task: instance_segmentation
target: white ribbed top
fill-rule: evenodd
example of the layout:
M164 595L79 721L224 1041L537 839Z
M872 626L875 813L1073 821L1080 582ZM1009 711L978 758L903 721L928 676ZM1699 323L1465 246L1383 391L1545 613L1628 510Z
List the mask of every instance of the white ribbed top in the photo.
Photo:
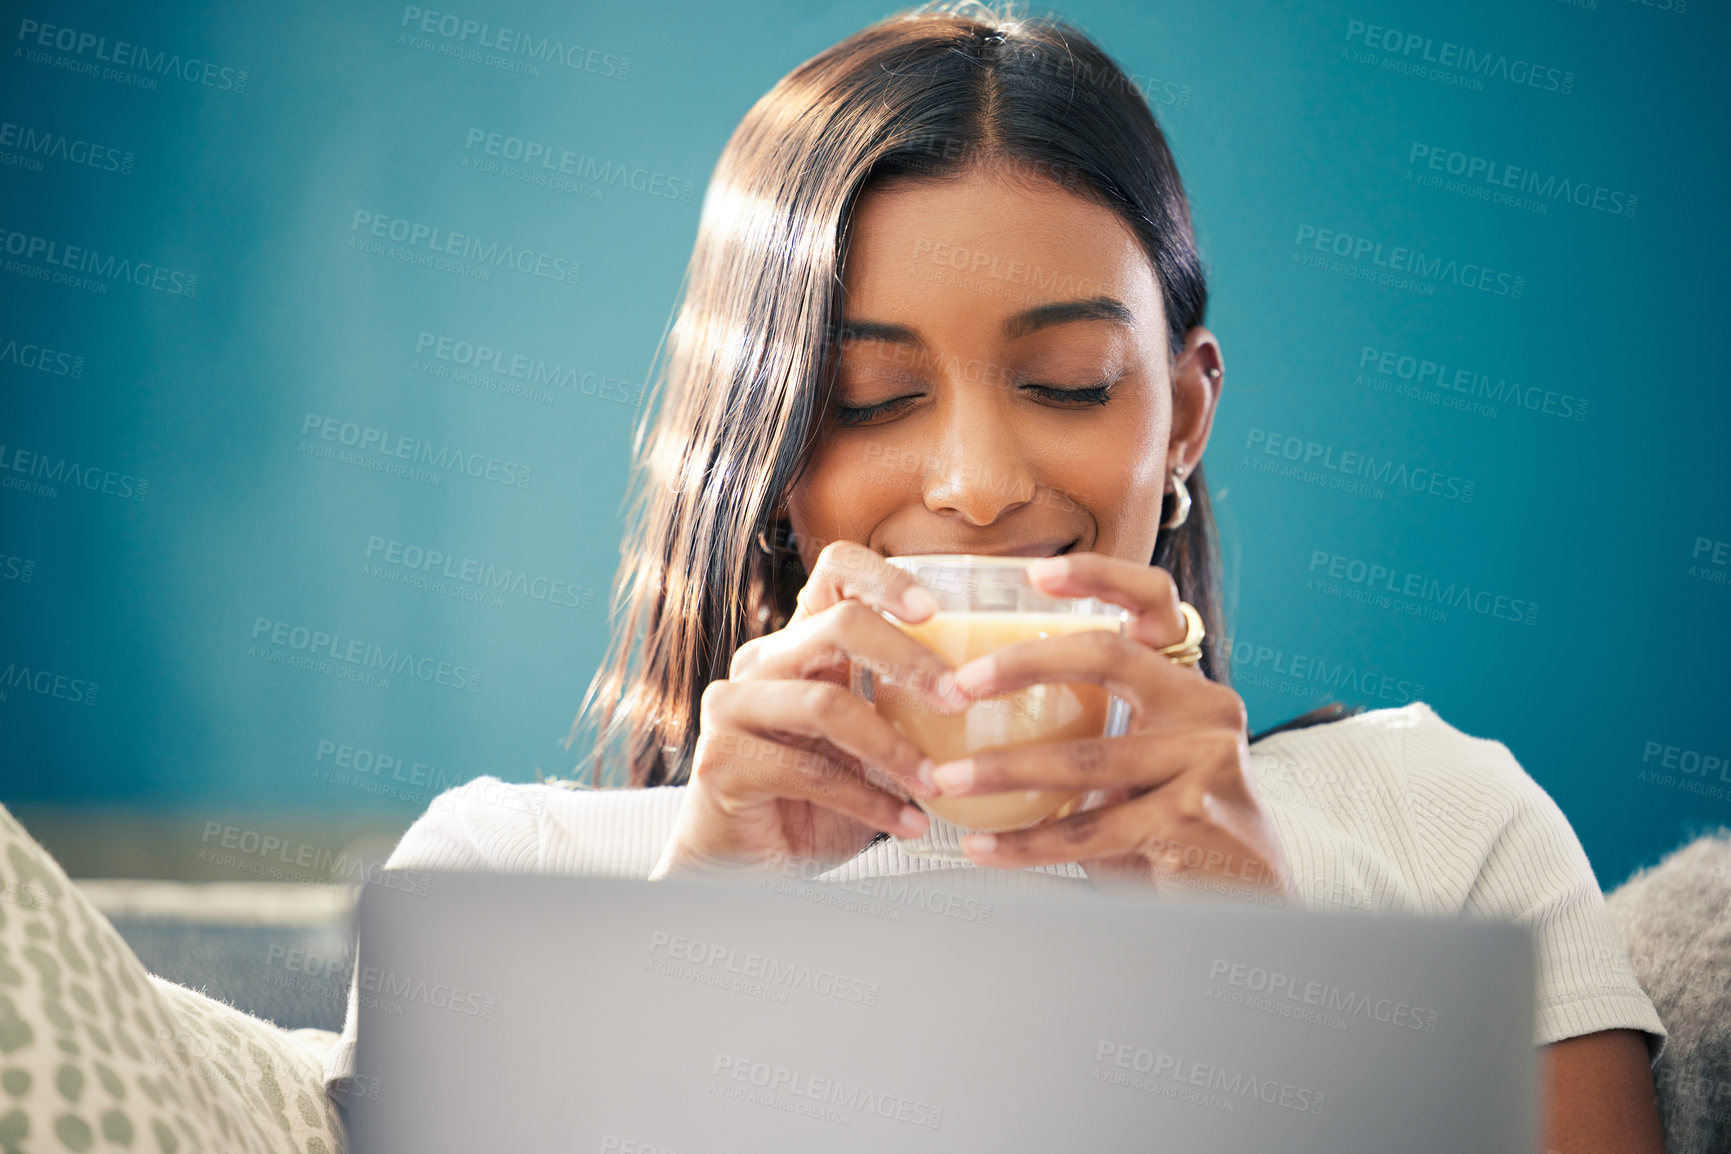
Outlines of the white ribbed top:
M1662 1048L1666 1030L1636 979L1587 857L1563 813L1500 742L1473 738L1453 728L1422 702L1268 737L1252 748L1254 781L1284 848L1306 906L1428 916L1467 916L1525 923L1534 934L1539 972L1535 1046L1616 1027L1644 1030L1654 1059ZM484 776L440 795L404 835L387 863L390 868L574 874L648 878L671 833L686 789L584 790L549 784L512 784ZM910 857L886 839L817 879L843 881L958 867ZM1074 863L1031 870L983 870L984 879L1011 889L1088 883ZM327 1081L352 1073L357 1006L352 988L344 1035L327 1057ZM941 838L954 838L954 828L934 821Z

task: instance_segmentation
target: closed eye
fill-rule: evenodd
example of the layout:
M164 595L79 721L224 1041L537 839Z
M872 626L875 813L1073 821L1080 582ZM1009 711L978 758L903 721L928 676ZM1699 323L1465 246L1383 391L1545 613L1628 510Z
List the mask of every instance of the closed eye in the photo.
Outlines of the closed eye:
M1110 400L1109 392L1114 382L1109 381L1082 388L1067 389L1044 385L1032 384L1022 386L1042 395L1066 404L1089 405L1104 405Z
M1109 403L1111 387L1116 383L1115 379L1080 388L1065 388L1030 382L1018 386L1060 406L1081 408ZM837 406L835 411L838 421L845 426L856 426L902 411L922 394L912 394L894 398L868 406Z
M880 416L899 411L916 399L918 395L912 395L892 399L869 406L856 407L844 406L836 406L836 417L842 425L851 426L864 424Z

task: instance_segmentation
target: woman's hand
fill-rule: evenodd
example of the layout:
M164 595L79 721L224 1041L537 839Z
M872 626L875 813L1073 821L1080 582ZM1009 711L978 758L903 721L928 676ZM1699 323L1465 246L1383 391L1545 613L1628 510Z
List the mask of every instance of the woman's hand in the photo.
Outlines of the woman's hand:
M1048 595L1098 598L1131 611L1124 635L1094 630L1015 643L961 666L956 681L973 698L1011 692L1038 683L1088 681L1128 701L1133 714L1125 735L992 750L936 767L935 780L941 794L956 796L1020 789L1106 790L1104 805L1056 822L1021 831L964 837L961 844L971 859L986 866L1017 867L1079 861L1091 876L1132 877L1151 882L1173 879L1216 889L1271 891L1285 899L1297 898L1281 844L1252 786L1245 707L1237 694L1155 651L1182 640L1186 631L1175 583L1163 568L1083 552L1044 560L1029 567L1030 580Z
M874 610L885 610L912 624L936 612L936 603L910 576L864 545L835 541L820 552L787 627L738 647L727 678L710 683L702 695L695 758L679 819L652 879L687 869L756 863L776 855L835 863L860 853L878 829L909 838L924 833L929 821L920 810L884 786L898 787L911 796L929 796L931 760L848 687L850 659L867 664L876 676L929 697L934 710L957 713L969 703L953 686L953 669L943 657L913 639ZM891 780L868 781L865 764L883 768Z

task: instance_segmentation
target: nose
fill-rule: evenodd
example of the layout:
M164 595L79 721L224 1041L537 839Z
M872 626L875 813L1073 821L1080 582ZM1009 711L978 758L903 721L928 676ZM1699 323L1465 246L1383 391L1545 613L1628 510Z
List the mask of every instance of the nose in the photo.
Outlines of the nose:
M996 402L994 385L978 382L951 382L939 407L936 439L921 456L925 464L922 499L929 510L942 516L957 517L977 526L987 526L1033 500L1037 483L1018 433Z

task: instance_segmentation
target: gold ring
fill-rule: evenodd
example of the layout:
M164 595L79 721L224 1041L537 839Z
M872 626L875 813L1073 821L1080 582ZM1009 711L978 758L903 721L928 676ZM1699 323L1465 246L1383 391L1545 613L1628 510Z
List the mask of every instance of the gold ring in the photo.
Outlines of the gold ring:
M1206 635L1202 620L1196 609L1187 602L1180 600L1179 607L1186 621L1186 633L1182 641L1158 649L1157 652L1179 665L1189 666L1194 665L1200 660L1202 653L1200 644Z

